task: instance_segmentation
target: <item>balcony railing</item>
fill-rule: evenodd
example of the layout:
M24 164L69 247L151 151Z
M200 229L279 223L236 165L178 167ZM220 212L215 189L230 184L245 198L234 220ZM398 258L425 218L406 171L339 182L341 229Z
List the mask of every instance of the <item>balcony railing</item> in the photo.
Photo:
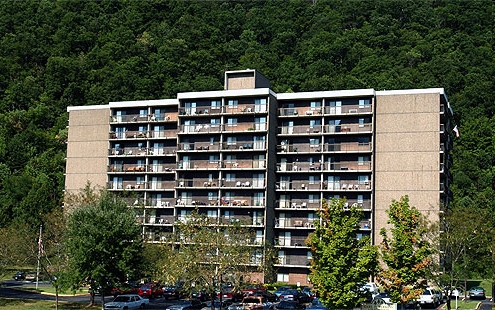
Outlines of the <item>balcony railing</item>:
M285 237L286 238L275 238L275 246L282 246L301 247L306 247L305 243L305 239L307 238L301 237L293 237L289 238Z
M371 152L372 148L372 147L371 143L349 142L345 142L347 143L324 144L323 149L326 152Z
M110 116L110 123L135 123L158 122L166 122L168 121L173 122L177 122L177 113L171 112L172 113L148 114L138 114L118 115L114 115Z
M251 178L238 178L235 180L211 180L204 178L195 178L193 179L181 179L176 181L176 187L186 188L211 187L220 187L251 188L265 188L265 180L254 180Z
M275 222L275 227L280 228L314 228L314 221L318 219L311 219L299 217L295 217L297 218L292 218L276 219Z
M315 134L319 134L323 132L323 126L321 125L309 126L311 125L302 125L300 126L280 126L278 130L279 134L286 135L300 135Z

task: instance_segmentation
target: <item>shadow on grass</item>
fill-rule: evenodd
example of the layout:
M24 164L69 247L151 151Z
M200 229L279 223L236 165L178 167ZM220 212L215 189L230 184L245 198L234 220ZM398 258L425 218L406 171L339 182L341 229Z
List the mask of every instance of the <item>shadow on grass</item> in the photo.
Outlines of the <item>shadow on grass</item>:
M10 310L25 309L42 310L55 309L55 301L44 301L24 299L14 299L0 298L0 309ZM92 307L88 307L88 303L63 302L59 302L59 310L86 309L101 309L101 305L96 305Z

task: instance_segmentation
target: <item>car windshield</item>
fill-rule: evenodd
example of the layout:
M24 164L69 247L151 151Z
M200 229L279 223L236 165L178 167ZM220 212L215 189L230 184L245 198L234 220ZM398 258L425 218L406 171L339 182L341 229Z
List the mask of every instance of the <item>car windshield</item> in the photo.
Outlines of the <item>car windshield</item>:
M115 298L114 301L115 302L125 302L129 301L130 297L126 296L119 296Z
M178 304L183 305L187 305L191 304L191 302L186 300L183 300Z

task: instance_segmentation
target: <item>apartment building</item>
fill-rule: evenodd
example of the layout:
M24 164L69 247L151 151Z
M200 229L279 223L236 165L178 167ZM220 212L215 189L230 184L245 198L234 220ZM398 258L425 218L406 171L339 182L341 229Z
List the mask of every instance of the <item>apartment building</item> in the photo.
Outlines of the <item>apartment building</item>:
M451 158L449 154L452 144L452 111L443 89L427 89L376 91L371 89L285 93L278 94L270 90L270 81L257 70L226 71L224 90L178 93L176 99L122 102L111 102L107 105L69 107L69 128L66 175L66 192L77 192L88 182L129 197L129 205L146 206L136 219L142 223L143 235L149 242L162 243L174 229L174 222L183 218L196 208L223 223L239 221L253 229L256 235L255 246L268 242L276 247L279 259L276 265L278 281L307 285L311 254L304 241L313 230L322 198L346 198L348 206L356 205L365 210L358 237L369 235L374 243L380 243L379 230L387 225L386 210L393 199L408 195L411 203L434 221L438 220L440 212L448 206L451 195L449 191Z

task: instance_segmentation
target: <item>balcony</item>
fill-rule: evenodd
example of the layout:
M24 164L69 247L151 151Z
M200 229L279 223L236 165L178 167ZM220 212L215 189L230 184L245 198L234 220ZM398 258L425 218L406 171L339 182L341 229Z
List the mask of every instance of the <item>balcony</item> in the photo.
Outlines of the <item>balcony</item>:
M220 223L225 225L238 223L242 225L251 226L263 226L264 224L264 218L262 217L257 217L253 218L252 216L246 215L239 215L241 216L235 215L237 216L231 216L227 217L223 216L220 219Z
M304 209L319 209L320 207L320 203L319 201L311 202L309 200L305 199L294 199L292 200L282 200L278 201L278 208L283 208Z
M264 207L265 202L264 199L257 199L253 198L250 196L237 196L233 198L229 198L223 197L218 201L216 205L222 206L224 207L228 206L229 207Z
M239 159L237 160L227 160L222 162L222 167L224 168L241 169L265 169L266 165L264 160Z
M289 238L285 237L278 237L280 238L275 238L274 242L275 246L281 247L306 247L305 242L306 238L304 237L293 237Z
M280 126L278 129L278 133L281 135L300 135L317 134L321 134L323 131L324 126L320 125L311 126L309 125L302 125L300 126Z
M320 144L301 143L297 143L291 144L281 143L277 148L279 153L321 153L322 149L322 148Z
M279 108L278 111L278 115L281 116L306 116L321 115L322 113L322 108L320 107L313 108L309 107L294 107L290 108Z
M117 172L136 173L145 172L149 171L149 166L144 165L130 164L116 164L108 166L108 172Z
M284 181L276 182L275 187L276 185L276 189L281 190L293 190L297 191L304 190L321 190L323 186L323 182L317 182L306 180L296 180L294 181Z
M321 163L300 162L294 162L292 163L278 163L277 166L277 171L282 171L280 172L289 171L320 171L322 167Z
M149 139L176 139L177 137L178 130L176 129L172 129L168 130L151 130L149 133Z
M222 168L222 162L218 161L202 160L182 161L183 160L179 161L177 165L177 169L181 170L184 169L192 170L193 169L204 169L208 170Z
M204 124L185 125L181 125L179 130L178 133L204 133L208 134L213 133L220 133L222 128L222 126L218 124L212 124L206 123Z
M294 217L296 218L284 218L276 219L275 222L275 227L278 228L292 228L297 229L302 228L306 229L307 228L314 228L314 223L315 219L311 219L299 217Z
M372 147L371 143L350 142L346 142L344 143L326 144L325 143L323 148L325 152L345 152L343 153L350 152L370 152L372 151Z
M178 118L176 112L170 112L172 113L150 114L140 114L118 115L114 115L110 116L110 123L136 123L159 122L176 122Z
M156 226L165 225L171 225L175 222L175 218L173 215L167 216L150 216L148 215L140 218L142 219L142 224L147 225L158 225Z
M371 133L372 131L372 124L370 123L361 124L355 123L349 123L351 124L333 125L325 125L324 128L324 132L326 133L337 134L342 134L363 133Z
M346 180L342 180L339 182L330 182L324 181L323 184L323 189L328 190L335 190L349 191L356 190L354 191L363 190L370 190L372 189L372 185L370 181L347 180Z
M255 141L257 142L252 141L248 141L242 140L244 141L230 142L224 142L222 145L222 150L265 150L266 148L266 143L262 141Z
M212 143L210 142L199 142L191 143L187 142L189 143L179 143L178 146L178 151L202 151L206 150L219 151L220 149L220 144L217 142Z
M251 178L237 178L234 180L221 180L219 181L215 180L211 180L204 178L196 178L192 179L181 179L176 181L176 187L185 188L203 188L208 187L241 188L264 188L265 184L264 180L254 180Z
M369 171L372 169L371 166L371 161L342 161L344 162L327 163L328 170L333 171L337 170L342 171L350 171L348 170L357 171Z
M310 262L310 259L305 255L286 255L282 256L278 256L278 262L275 264L278 266L296 266L300 267L304 266L305 267L309 266Z
M368 104L364 105L353 105L333 106L325 107L324 112L325 115L332 115L363 114L368 114L372 113L372 106L371 104Z
M165 198L159 199L153 198L147 200L145 207L162 208L167 208L172 207L175 205L176 201L174 198L163 199Z

